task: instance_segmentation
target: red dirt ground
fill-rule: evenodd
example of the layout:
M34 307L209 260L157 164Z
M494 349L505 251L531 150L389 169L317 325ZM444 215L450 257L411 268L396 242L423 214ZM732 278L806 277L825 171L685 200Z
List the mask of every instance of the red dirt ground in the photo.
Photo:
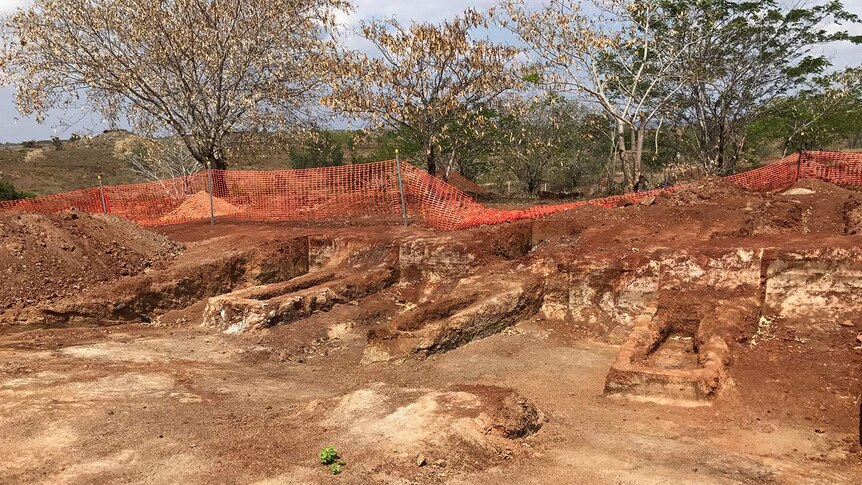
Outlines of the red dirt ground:
M206 191L200 191L186 198L176 209L165 215L163 219L167 221L173 221L185 219L209 219L210 213L210 196ZM240 212L240 209L226 201L218 197L213 197L213 211L216 216L229 216Z
M0 309L32 304L44 300L50 300L77 293L91 287L141 272L162 262L170 260L182 250L182 246L119 218L71 211L56 215L0 213L0 266L4 283L0 288Z
M259 224L225 220L170 226L158 231L178 244L161 245L161 236L148 236L146 247L169 248L148 256L169 258L181 244L189 248L169 264L186 265L220 255L306 237L352 242L321 253L340 276L365 271L358 248L400 249L400 259L422 253L429 265L411 269L417 276L355 302L340 304L291 323L233 336L199 325L205 302L167 312L149 324L54 328L0 326L0 449L16 451L0 461L0 482L89 483L354 483L358 484L467 483L535 484L554 483L862 483L862 451L859 444L858 398L862 390L862 319L774 318L758 326L756 337L734 342L726 389L703 405L605 397L605 379L619 349L619 325L603 320L553 319L539 313L496 334L423 359L360 365L371 329L395 321L413 308L513 280L537 267L546 268L549 281L582 263L644 267L659 256L700 258L743 251L857 251L862 245L855 214L862 194L815 181L802 181L794 188L814 191L796 195L748 193L714 178L646 204L610 209L586 206L545 219L443 234L419 227L379 226L324 227L283 223ZM317 461L318 450L333 444L347 462L342 475L332 476ZM46 297L36 285L4 284L2 291L24 301ZM848 279L834 282L849 287L859 282L854 263L844 268ZM56 216L49 223L60 228L79 223ZM104 278L118 278L123 264L104 270ZM139 249L116 233L107 240ZM51 288L70 283L58 278Z

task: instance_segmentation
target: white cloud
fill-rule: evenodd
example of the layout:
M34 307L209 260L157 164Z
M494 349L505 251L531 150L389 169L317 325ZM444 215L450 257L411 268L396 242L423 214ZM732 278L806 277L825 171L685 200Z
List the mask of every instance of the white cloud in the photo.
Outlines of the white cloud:
M374 18L396 17L403 22L418 21L438 22L456 15L471 7L479 9L486 9L494 2L490 0L436 0L412 1L408 0L396 2L391 0L357 0L355 10L347 19L350 23L354 24L361 20L368 20Z
M16 8L24 6L32 2L29 0L0 0L0 14L10 12L16 9Z
M340 16L338 20L348 28L356 27L363 21L368 21L376 19L397 18L403 25L408 25L412 22L426 22L437 23L454 17L471 7L482 11L487 9L496 1L492 0L407 0L400 1L385 0L355 0L355 7L352 12ZM347 32L342 39L347 47L362 51L368 51L371 47L370 43Z
M485 10L493 3L499 3L500 0L354 0L355 8L353 12L340 16L343 23L355 26L362 20L395 17L405 24L415 21L439 22L453 17L470 7ZM52 133L52 127L62 116L52 115L45 125L38 125L33 121L25 118L15 121L16 113L12 97L13 89L0 87L0 142L49 137ZM859 65L862 58L862 46L856 46L843 42L824 46L821 51L831 58L835 66L840 68L850 65ZM0 0L0 14L8 13L18 7L32 3L32 0ZM369 49L368 43L352 35L346 35L344 39L348 47L363 50ZM862 16L862 0L844 0L843 4L848 11ZM847 26L853 34L862 35L862 25ZM489 36L499 40L507 37L498 32L489 32ZM527 0L532 5L542 4L544 0Z

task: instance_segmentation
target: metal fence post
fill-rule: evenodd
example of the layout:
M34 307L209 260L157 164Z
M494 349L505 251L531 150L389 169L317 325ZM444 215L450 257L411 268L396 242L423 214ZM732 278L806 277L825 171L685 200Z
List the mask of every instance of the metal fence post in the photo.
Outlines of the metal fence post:
M212 171L211 166L211 162L207 159L207 183L209 195L210 209L210 221L211 225L214 225L214 205L213 184Z
M402 179L400 162L399 151L397 148L395 151L396 159L396 176L400 199L400 203L403 223L406 227L408 225L408 221L406 203Z
M107 205L106 201L102 182L101 177L101 175L97 175L99 186L100 200L103 214L107 214Z

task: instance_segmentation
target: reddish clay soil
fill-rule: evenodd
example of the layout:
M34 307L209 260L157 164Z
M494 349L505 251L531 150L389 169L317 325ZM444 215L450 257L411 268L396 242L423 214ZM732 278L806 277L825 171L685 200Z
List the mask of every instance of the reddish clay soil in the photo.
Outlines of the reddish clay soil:
M0 289L0 308L17 307L76 294L89 288L127 276L136 274L173 258L183 249L182 245L114 216L91 215L74 210L55 215L0 213L0 265L4 282Z
M211 213L210 200L209 194L205 191L200 191L188 197L175 209L163 217L164 221L169 221L196 219L208 219ZM242 210L224 200L218 197L212 197L212 211L215 216L227 216L234 215Z
M790 236L810 234L835 235L856 234L859 230L857 209L862 203L862 192L846 189L816 180L804 179L792 187L808 189L812 192L800 195L766 194L746 191L720 178L708 178L672 193L646 199L637 204L614 208L587 205L548 217L537 222L543 237L578 237L578 247L589 252L599 252L619 246L638 249L662 247L684 247L688 245L733 244L755 236L785 235Z
M456 172L452 172L445 179L446 182L464 192L475 197L477 196L482 197L487 196L491 193L486 189Z
M353 484L740 483L862 483L858 400L862 391L862 239L857 216L862 194L816 181L800 181L789 194L754 194L711 178L672 194L614 209L586 206L544 219L449 233L372 221L356 226L245 223L223 219L165 227L159 235L96 218L40 217L48 227L76 234L79 250L96 251L66 274L97 272L113 283L47 300L37 284L3 283L2 293L30 303L0 313L0 448L8 452L0 463L0 483L349 483ZM693 396L661 381L616 382L619 393L606 392L622 351L652 323L664 324L668 333L634 363L660 372L700 368L705 348L723 349L720 370L704 395ZM113 229L107 240L148 256L152 266L91 267L94 261L117 255L116 246L94 242ZM340 475L331 475L316 456L325 446L335 446L346 463ZM27 263L62 267L49 252L34 252ZM213 311L214 302L226 299L235 313ZM28 270L17 266L10 274L23 282ZM138 237L128 241L116 231L119 226ZM78 284L76 280L57 279L50 286ZM209 318L242 323L225 328ZM275 324L263 318L276 313L284 318Z

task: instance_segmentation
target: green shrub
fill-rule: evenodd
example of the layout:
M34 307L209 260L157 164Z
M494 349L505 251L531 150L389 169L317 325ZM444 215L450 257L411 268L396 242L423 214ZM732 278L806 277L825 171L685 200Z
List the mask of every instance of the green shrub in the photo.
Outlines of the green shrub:
M335 447L327 447L320 451L319 456L320 460L322 464L327 465L335 463L338 458L338 453Z
M16 190L12 183L5 181L0 181L0 201L5 200L14 200L33 197L36 195L30 192L20 191L20 192Z
M289 156L293 168L300 168L300 169L344 165L344 154L340 143L336 142L328 132L321 132L300 146L292 147L289 152Z
M347 464L339 456L335 447L330 446L321 450L318 456L322 465L327 465L330 472L334 475L340 474L343 470L343 467Z

